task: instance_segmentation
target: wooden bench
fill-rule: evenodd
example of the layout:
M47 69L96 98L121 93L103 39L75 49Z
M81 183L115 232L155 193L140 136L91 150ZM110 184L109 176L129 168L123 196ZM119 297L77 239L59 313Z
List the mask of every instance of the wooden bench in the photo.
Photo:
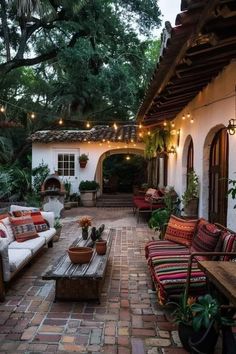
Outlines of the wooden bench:
M47 280L56 280L55 291L55 301L58 300L78 301L83 300L95 300L100 301L99 299L104 281L106 269L109 257L112 241L111 231L104 230L103 239L107 239L107 251L105 255L98 255L94 247L94 252L91 261L88 263L80 265L71 263L67 251L52 265L46 270L42 276L42 279ZM81 236L75 240L71 246L73 247L78 246L89 246L91 242L91 239L83 240Z

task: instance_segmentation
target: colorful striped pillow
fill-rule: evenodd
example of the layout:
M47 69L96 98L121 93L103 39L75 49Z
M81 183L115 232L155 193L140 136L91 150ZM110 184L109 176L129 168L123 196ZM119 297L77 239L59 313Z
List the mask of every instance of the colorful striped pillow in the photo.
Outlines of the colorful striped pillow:
M32 219L31 216L23 216L21 217L15 217L17 218L11 217L10 220L11 224L14 236L15 236L15 240L18 242L22 242L39 237L37 233Z
M213 252L218 250L219 242L221 242L220 236L221 234L221 230L217 228L214 224L208 223L204 223L206 224L202 224L198 225L197 232L193 239L193 241L190 249L190 253L201 252ZM206 260L210 257L206 256L198 256L197 258L200 260Z
M164 239L167 240L175 242L183 245L189 247L191 246L193 237L197 224L198 220L190 220L182 219L172 215L169 220L166 231Z
M222 245L221 251L224 252L235 252L236 248L236 234L233 234L229 233L231 232L225 231L221 233ZM220 259L222 261L228 261L233 258L226 256L221 256ZM235 256L234 257L235 259Z
M48 224L47 224L40 211L34 211L36 212L31 212L31 216L36 230L38 232L46 231L49 230Z

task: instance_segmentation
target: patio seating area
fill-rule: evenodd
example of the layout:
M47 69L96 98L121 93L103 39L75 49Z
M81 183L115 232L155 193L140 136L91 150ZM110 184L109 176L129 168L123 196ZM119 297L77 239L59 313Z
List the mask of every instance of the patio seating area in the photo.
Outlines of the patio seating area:
M145 244L156 236L146 225L141 223L137 225L132 213L132 208L119 208L115 209L107 208L97 208L87 209L78 208L65 212L64 224L60 240L50 249L43 249L38 257L27 267L23 269L10 285L6 295L6 301L0 304L0 336L1 340L0 353L25 353L32 352L63 353L67 352L120 354L137 353L141 354L172 353L184 354L185 350L181 346L177 333L176 326L168 320L168 313L157 304L156 294L152 289L151 280L145 260ZM78 233L78 224L74 223L78 216L88 213L92 214L94 226L104 222L106 227L110 227L113 239L109 262L104 284L99 304L93 301L87 302L53 302L55 293L54 282L42 280L41 275L50 264L63 253L73 241ZM216 353L220 353L220 341L217 349Z

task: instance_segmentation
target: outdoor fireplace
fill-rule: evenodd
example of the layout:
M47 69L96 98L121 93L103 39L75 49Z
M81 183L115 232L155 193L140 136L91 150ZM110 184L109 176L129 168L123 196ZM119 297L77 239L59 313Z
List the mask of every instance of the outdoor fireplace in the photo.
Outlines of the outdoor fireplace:
M61 210L64 208L64 201L66 192L63 183L57 174L50 174L44 181L41 187L41 195L43 199L43 210L46 211L53 211L55 215L55 217L60 217Z

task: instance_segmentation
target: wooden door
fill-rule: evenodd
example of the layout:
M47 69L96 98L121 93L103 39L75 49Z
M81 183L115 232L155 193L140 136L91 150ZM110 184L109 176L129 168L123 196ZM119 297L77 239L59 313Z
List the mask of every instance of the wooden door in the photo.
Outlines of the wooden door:
M194 157L194 150L193 145L193 141L192 138L189 144L187 155L187 176L186 181L187 186L185 187L188 187L188 181L189 173L193 171L194 169L193 161Z
M228 135L226 129L222 129L217 132L212 142L210 151L209 172L209 222L217 222L221 224L226 226L227 220L227 201L228 179Z

